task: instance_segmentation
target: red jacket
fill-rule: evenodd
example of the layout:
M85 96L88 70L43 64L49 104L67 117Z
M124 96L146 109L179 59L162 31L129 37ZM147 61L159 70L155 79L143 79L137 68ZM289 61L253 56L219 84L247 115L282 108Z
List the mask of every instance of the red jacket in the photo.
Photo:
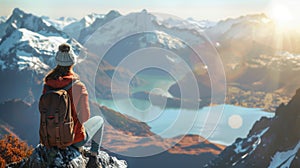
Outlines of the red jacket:
M68 90L69 95L71 95L71 101L73 101L74 105L73 107L72 105L72 115L74 120L74 124L75 138L73 143L76 143L81 141L84 140L85 136L85 130L83 125L82 124L89 119L90 115L90 111L88 99L88 93L85 86L82 82L78 82L73 85L72 88ZM73 75L68 75L70 76L65 76L60 79L54 80L51 79L46 81L45 84L53 88L62 88L68 85L73 80ZM44 86L43 93L47 92Z

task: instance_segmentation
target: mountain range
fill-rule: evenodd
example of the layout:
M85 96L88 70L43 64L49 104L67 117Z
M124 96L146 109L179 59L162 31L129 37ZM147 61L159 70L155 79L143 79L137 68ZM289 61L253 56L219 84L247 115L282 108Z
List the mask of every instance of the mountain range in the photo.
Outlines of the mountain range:
M163 48L166 52L159 51L165 66L169 66L170 73L178 74L183 80L187 70L181 66L184 60L192 71L199 71L193 74L204 80L198 80L199 84L207 88L209 77L208 73L210 61L209 56L215 53L206 45L214 45L223 63L228 86L233 85L247 91L276 92L290 96L297 87L296 83L300 80L297 76L299 61L297 45L299 33L291 31L282 36L283 41L276 42L280 35L276 31L276 26L265 14L243 16L235 19L229 19L214 23L207 21L196 21L191 19L183 20L176 18L164 18L150 13L145 10L123 16L115 10L105 14L90 14L80 20L69 18L51 19L45 16L41 17L26 13L16 8L10 17L0 24L1 31L0 54L0 65L1 73L9 71L12 75L19 76L15 72L21 73L44 74L54 66L53 57L57 45L64 42L70 43L80 58L90 60L93 67L97 67L97 57L92 55L97 54L108 46L110 47L99 64L100 69L113 69L122 60L134 51L151 47ZM200 45L204 56L200 58L192 49L195 44ZM109 81L114 71L110 72L106 71L102 76ZM277 43L291 44L287 47L273 46ZM170 51L180 57L170 56L167 51ZM106 92L102 88L95 88L101 92ZM101 93L99 97L111 97ZM131 31L142 31L131 35ZM87 54L82 53L85 49L89 49ZM286 83L287 79L294 81ZM25 98L14 96L10 98ZM110 90L108 84L105 89ZM96 71L93 69L86 72ZM31 90L27 88L22 90Z
M190 19L168 18L152 14L145 10L123 16L118 11L111 11L106 14L90 14L80 20L72 18L66 18L52 19L45 16L39 17L16 8L8 18L0 17L0 78L2 82L0 90L0 97L1 133L14 133L34 146L38 140L38 122L37 101L41 93L44 75L55 66L54 56L58 46L62 43L70 43L78 57L78 67L85 66L84 70L74 68L89 89L95 87L96 98L112 99L112 93L125 94L124 87L128 79L134 75L130 67L121 67L117 66L131 53L149 48L159 48L164 51L155 52L161 57L158 62L162 62L171 73L178 75L178 81L167 90L176 98L181 97L179 84L186 84L191 75L195 75L201 96L209 103L211 92L209 69L218 67L210 67L215 60L209 58L217 53L223 64L228 86L233 86L250 94L254 92L275 93L282 95L291 96L298 87L300 81L299 72L300 59L298 46L300 34L294 30L284 34L277 31L276 26L273 21L263 14L242 16L238 18L224 20L216 23L208 21L197 21ZM288 164L299 168L299 140L297 104L299 91L288 105L281 105L276 111L276 116L272 119L263 119L255 124L247 137L243 139L239 138L234 144L226 148L220 155L216 157L225 147L209 142L197 135L189 135L167 139L156 136L147 124L115 111L93 103L92 108L102 111L108 125L103 144L111 148L111 153L128 161L129 165L137 167L187 167L192 167L196 165L210 167L234 166L238 167L253 166L252 163L265 166L272 165L283 167ZM153 156L138 158L122 156L118 154L133 150L138 150L142 147L146 147L164 150L164 152ZM143 86L146 82L134 76L129 87ZM117 75L116 87L112 90L113 75ZM193 49L195 46L201 50L201 59ZM165 75L159 71L151 75ZM146 142L142 137L150 137ZM36 130L29 133L28 128ZM190 69L184 68L184 62ZM189 94L196 90L188 90ZM170 143L175 145L167 148ZM242 99L238 101L247 101L247 99ZM145 56L151 57L151 53ZM163 163L157 162L163 159Z
M74 51L78 56L77 60L80 62L90 53L84 54L80 54L80 52L86 50L78 41L71 37L66 33L57 29L48 22L41 18L31 14L28 14L16 8L8 19L4 22L0 24L1 30L0 34L3 35L0 42L0 74L1 78L5 79L10 76L9 80L3 81L2 87L0 90L4 93L0 98L1 101L15 98L20 98L32 103L38 98L41 90L43 76L52 68L55 66L54 57L58 44L67 43L71 44ZM101 68L98 72L98 74L102 73L101 77L102 79L100 85L105 87L100 90L109 90L110 84L105 84L106 81L110 81L110 77L103 71L106 70L108 71L115 68L104 62L101 64ZM127 73L123 71L122 76L126 76ZM87 83L93 83L90 79Z

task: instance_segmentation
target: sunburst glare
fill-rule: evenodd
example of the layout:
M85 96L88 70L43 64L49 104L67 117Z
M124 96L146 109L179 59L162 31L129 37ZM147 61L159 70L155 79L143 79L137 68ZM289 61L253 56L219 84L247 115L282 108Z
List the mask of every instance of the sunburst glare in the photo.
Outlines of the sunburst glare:
M271 3L267 12L269 16L274 22L278 28L286 30L287 29L292 29L296 28L297 24L297 23L293 14L292 9L290 6L282 1L278 1Z

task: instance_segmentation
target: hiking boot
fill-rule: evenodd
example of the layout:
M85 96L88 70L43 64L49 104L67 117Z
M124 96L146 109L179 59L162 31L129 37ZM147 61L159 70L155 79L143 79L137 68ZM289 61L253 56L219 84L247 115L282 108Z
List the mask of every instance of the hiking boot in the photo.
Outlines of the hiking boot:
M90 155L89 158L88 162L86 166L86 168L102 168L102 166L100 162L99 161L98 157L96 156Z

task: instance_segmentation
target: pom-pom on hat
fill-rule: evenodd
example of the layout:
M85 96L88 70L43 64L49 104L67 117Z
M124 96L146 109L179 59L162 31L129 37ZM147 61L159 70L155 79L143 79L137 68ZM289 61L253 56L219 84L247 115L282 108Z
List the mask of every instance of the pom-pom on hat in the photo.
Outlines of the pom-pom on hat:
M56 60L57 65L62 66L70 66L74 64L75 64L76 60L75 55L70 45L64 43L59 46L59 50L56 54L55 60Z

